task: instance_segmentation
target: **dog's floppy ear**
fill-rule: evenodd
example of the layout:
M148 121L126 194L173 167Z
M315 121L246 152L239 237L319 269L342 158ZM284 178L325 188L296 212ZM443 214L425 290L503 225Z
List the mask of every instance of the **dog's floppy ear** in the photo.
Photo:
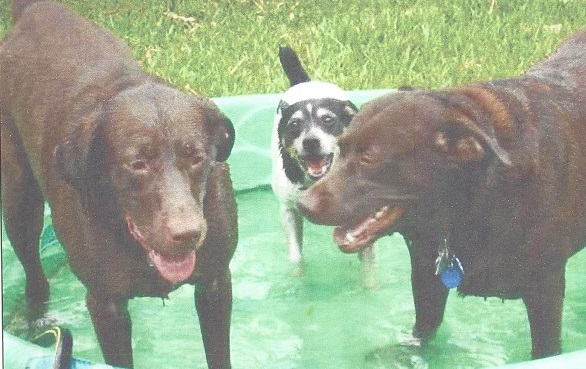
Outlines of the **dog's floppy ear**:
M351 121L357 113L358 112L358 108L350 101L345 101L345 104L342 110L345 116L343 120L343 124L345 128L346 127L350 124Z
M277 112L279 112L280 110L281 113L287 109L290 105L284 101L282 100L281 99L278 105Z
M235 130L233 125L229 118L228 118L212 103L210 102L204 105L204 109L206 118L206 128L212 143L216 149L216 156L213 160L220 162L227 160L233 147L235 139Z
M486 150L490 150L499 160L504 166L511 166L512 163L508 152L500 146L498 142L495 138L490 136L474 123L467 120L453 120L440 125L436 131L433 138L433 144L437 150L444 154L451 160L459 162L469 162L481 160L486 154Z
M233 125L231 121L226 116L222 115L222 118L219 123L217 129L216 137L217 141L217 148L216 161L226 161L231 153L234 144L235 138L235 130Z
M355 104L354 104L350 101L346 101L346 104L344 108L344 112L350 116L353 117L357 114L358 110L358 109Z
M106 118L102 108L100 108L83 115L79 120L80 121L73 133L68 137L54 149L53 158L53 166L62 179L72 186L87 200L86 196L91 186L95 183L103 165L104 160L103 149L103 142L100 134L103 123Z

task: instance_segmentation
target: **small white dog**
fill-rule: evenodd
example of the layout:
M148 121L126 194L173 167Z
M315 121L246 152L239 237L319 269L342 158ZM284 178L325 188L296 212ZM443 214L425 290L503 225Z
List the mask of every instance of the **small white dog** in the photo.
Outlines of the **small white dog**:
M290 82L291 86L281 97L274 122L272 141L273 174L272 187L281 204L281 214L283 226L287 236L289 259L295 266L296 273L301 273L302 262L303 218L296 204L301 192L327 173L336 157L338 149L337 140L357 112L357 108L349 99L346 93L335 84L311 80L303 68L295 52L287 47L281 47L279 51L280 62ZM373 287L375 282L374 275L375 254L373 244L360 252L359 257L362 263L362 284L366 287Z

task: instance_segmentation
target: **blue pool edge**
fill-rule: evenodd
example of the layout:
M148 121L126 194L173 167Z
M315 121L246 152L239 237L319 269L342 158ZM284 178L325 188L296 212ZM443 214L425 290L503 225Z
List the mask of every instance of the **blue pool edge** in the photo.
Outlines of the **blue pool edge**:
M12 369L39 368L32 365L30 363L39 362L44 358L52 358L54 354L53 350L41 347L29 342L23 340L3 331L4 369ZM584 369L586 364L586 349L576 351L562 354L557 356L536 360L491 367L490 369L550 369L554 368L573 369ZM83 360L76 359L73 367L77 369L114 369L113 367L103 364L93 363Z

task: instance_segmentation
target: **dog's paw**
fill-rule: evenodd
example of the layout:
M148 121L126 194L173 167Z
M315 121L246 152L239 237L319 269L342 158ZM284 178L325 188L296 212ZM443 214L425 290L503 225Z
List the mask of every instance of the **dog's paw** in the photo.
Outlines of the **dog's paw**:
M367 354L365 358L368 367L381 368L417 369L428 369L429 365L423 357L422 354L422 347L420 346L407 344L403 343L395 344L379 348Z
M300 251L300 247L289 247L288 258L291 264L291 275L297 277L303 275L305 267L303 257Z
M40 333L49 327L59 324L59 319L55 316L48 313L48 303L42 304L30 305L25 302L19 306L6 322L5 328L7 331L15 336L20 337L26 340L32 340Z
M291 275L295 277L299 277L305 274L305 264L303 259L300 259L299 261L291 263Z

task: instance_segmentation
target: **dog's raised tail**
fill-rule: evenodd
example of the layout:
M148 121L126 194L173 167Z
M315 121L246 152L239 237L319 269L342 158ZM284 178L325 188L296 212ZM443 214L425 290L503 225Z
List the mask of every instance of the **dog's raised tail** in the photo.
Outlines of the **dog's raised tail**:
M24 9L33 3L35 3L41 1L45 1L43 0L12 0L11 7L12 5L12 22L14 23L18 20Z
M284 46L279 47L279 59L284 71L288 78L290 82L291 86L301 83L305 82L309 82L311 79L302 66L300 61L297 55L290 47Z

